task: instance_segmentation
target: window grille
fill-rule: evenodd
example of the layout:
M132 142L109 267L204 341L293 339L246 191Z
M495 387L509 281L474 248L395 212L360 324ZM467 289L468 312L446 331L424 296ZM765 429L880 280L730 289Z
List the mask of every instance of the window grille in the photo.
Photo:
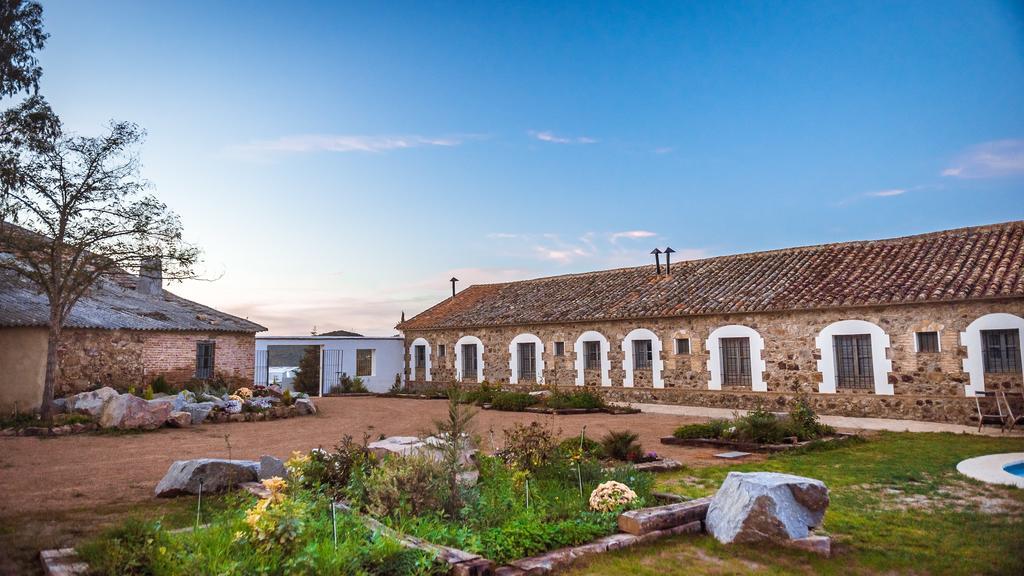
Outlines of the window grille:
M214 374L215 346L215 342L197 342L196 347L196 365L195 378L201 380L208 380L212 378Z
M651 340L635 340L632 342L633 350L633 358L634 368L645 370L652 368L653 358L653 349Z
M988 330L980 332L984 349L984 369L986 373L1022 373L1019 332L1016 328L1008 330Z
M752 382L751 377L749 338L724 338L720 339L722 379L723 385L732 386L750 386Z
M443 344L439 344L437 348L437 356L440 358L444 358L446 355L446 346Z
M683 355L690 354L690 340L687 338L675 338L676 352L677 355Z
M426 362L426 347L423 345L416 345L415 348L415 358L416 368L418 369L425 366Z
M478 373L477 354L477 346L474 344L462 344L462 374L463 378L468 378L473 379L477 378Z
M520 380L536 381L536 348L534 343L518 343L518 356L517 360L518 364L518 374Z
M855 389L874 389L874 380L871 344L871 336L867 334L834 336L834 344L836 371L836 388Z
M939 346L938 333L933 331L929 332L919 332L916 334L917 340L917 351L920 353L935 353L939 352Z
M601 342L597 341L584 342L585 364L585 369L601 369Z
M560 341L554 342L554 356L564 356L565 353L564 348L564 342Z
M368 377L373 375L373 365L374 349L356 349L356 377ZM420 356L420 350L417 350L417 355ZM426 348L421 345L416 348ZM425 363L423 364L418 364L418 366L423 365L425 368Z

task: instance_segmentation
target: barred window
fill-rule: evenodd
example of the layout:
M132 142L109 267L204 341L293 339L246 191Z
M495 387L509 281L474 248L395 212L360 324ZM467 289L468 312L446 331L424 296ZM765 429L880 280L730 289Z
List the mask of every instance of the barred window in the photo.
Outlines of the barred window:
M554 356L564 356L565 352L565 347L564 342L560 341L556 341L554 344Z
M208 380L212 378L214 374L215 343L211 341L204 341L196 343L196 363L195 378L201 380Z
M938 333L934 331L930 331L928 332L920 332L916 333L917 343L917 351L920 353L935 353L939 352L939 344Z
M437 356L440 358L444 358L446 355L446 346L443 344L438 344L437 349Z
M689 338L676 338L675 341L675 353L678 355L685 355L690 354L690 342Z
M741 338L720 338L722 380L723 384L730 386L752 386L750 359L750 351L749 338L743 337Z
M633 350L633 361L635 369L651 369L653 360L653 349L651 340L635 340L632 342Z
M588 341L584 343L585 365L585 369L601 369L601 342L597 341Z
M874 389L873 363L871 348L871 336L867 334L834 336L834 342L837 388L854 389Z
M536 380L536 348L534 343L517 343L518 355L518 374L520 380Z
M477 358L477 348L476 344L462 344L462 374L464 378L477 378L478 369Z
M356 377L368 377L373 375L374 353L374 349L356 349ZM421 353L424 359L423 364L417 364L425 367L425 346L417 346L417 351L418 361L421 357ZM422 352L418 349L423 349Z
M1019 332L1016 328L1007 330L985 330L980 332L984 349L984 369L986 373L1022 373Z
M416 345L415 348L415 364L417 368L425 367L426 363L426 346L422 345Z

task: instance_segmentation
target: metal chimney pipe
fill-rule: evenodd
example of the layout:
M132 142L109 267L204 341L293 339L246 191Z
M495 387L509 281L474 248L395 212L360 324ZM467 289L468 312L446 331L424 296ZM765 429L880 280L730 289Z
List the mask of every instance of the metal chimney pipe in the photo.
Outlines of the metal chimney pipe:
M456 294L456 282L459 281L456 277L453 277L449 280L452 284L452 298L454 298Z
M664 252L666 256L666 273L670 275L670 262L671 254L676 252L670 247L667 247Z
M660 257L661 251L656 248L650 252L655 255L656 263L656 272L659 276L661 274Z

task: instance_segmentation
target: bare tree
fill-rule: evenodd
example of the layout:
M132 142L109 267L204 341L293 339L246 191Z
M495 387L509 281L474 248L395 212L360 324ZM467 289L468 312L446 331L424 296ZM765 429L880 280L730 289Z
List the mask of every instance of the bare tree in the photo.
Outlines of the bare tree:
M60 134L53 138L37 138L33 145L18 150L18 176L0 200L0 253L0 268L29 280L48 300L50 306L47 363L41 410L42 419L51 419L54 385L58 364L58 347L64 324L75 303L102 279L140 271L159 258L165 279L192 278L199 251L182 241L180 221L176 215L147 191L148 185L139 175L139 161L134 149L145 134L133 123L111 123L108 133L95 138Z

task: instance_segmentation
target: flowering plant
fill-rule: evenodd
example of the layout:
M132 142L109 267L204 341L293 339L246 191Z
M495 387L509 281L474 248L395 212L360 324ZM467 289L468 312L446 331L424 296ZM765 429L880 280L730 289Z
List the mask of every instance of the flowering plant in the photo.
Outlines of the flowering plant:
M291 457L284 463L290 477L296 481L301 481L305 467L310 461L312 457L299 451L293 451Z
M264 487L269 491L268 496L260 499L258 503L247 511L244 521L245 528L235 533L235 541L246 543L262 551L267 552L273 549L287 549L297 540L302 526L301 519L304 513L302 505L297 502L288 499L285 492L288 486L288 482L278 476L262 481Z
M637 499L637 495L634 491L624 484L614 481L607 481L597 486L590 496L589 503L592 510L603 512L610 512L623 507L631 503Z
M249 399L253 397L253 392L249 388L243 387L235 391L234 395L242 399Z

